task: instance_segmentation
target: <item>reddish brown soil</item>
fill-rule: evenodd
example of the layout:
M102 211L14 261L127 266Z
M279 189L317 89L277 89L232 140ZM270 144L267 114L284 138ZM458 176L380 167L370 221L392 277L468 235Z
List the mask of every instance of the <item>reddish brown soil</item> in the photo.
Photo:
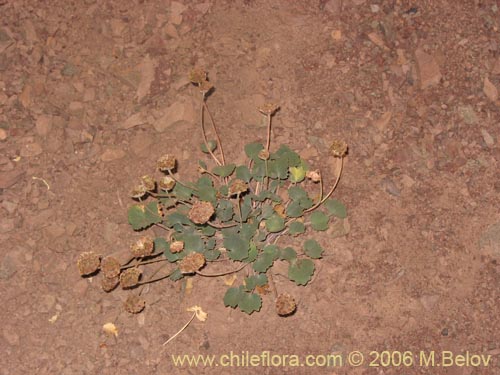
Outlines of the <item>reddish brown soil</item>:
M0 0L0 212L1 374L440 374L467 375L500 373L500 178L500 124L498 92L500 85L499 6L495 0L433 1L388 0L272 1L216 1L176 3L169 0L135 1L54 1ZM271 294L265 297L262 311L250 316L223 306L223 280L193 278L193 289L187 291L185 282L157 282L144 292L147 308L139 315L123 313L122 304L129 292L103 293L96 278L80 278L75 265L79 252L92 250L106 255L128 248L137 235L128 226L126 214L130 190L141 175L153 172L156 158L167 151L178 156L180 176L188 180L195 176L201 138L193 105L197 93L185 78L193 66L205 66L216 89L208 101L221 131L228 159L242 160L242 147L249 141L264 139L265 133L256 107L268 100L281 104L273 132L275 145L288 144L315 166L332 169L327 147L333 138L345 139L351 148L336 196L348 206L350 234L333 240L327 232L316 238L328 250L309 286L301 289L278 277L278 287L296 296L300 306L294 315L284 319L275 315ZM174 367L170 354L224 354L230 351L239 352L308 355L362 351L368 359L370 350L455 352L492 355L489 367L379 367L305 368L244 368ZM206 322L195 321L169 345L161 345L191 317L186 308L198 304L209 314ZM102 325L112 321L120 330L117 338L103 334Z

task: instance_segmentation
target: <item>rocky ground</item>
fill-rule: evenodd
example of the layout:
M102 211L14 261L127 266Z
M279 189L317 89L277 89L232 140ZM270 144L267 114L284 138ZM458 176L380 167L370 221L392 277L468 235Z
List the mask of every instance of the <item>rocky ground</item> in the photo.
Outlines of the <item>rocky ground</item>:
M304 355L376 350L468 352L493 356L488 367L454 366L439 369L422 366L404 370L412 374L471 375L500 373L500 177L500 100L499 4L494 0L436 1L387 0L245 1L59 1L0 0L0 235L1 351L4 359L0 374L277 374L402 374L397 367L321 368L244 368L174 367L170 354L224 354L228 351ZM248 141L265 140L265 130L256 108L268 100L281 104L272 130L275 144L287 143L312 164L326 171L334 166L328 155L329 141L340 137L350 144L344 175L335 194L349 209L341 238L326 233L316 238L327 250L311 285L302 289L278 278L279 287L296 295L300 308L289 318L276 317L271 295L265 296L262 311L249 316L223 306L225 288L223 280L193 278L191 289L183 281L156 283L145 291L146 310L134 316L123 311L122 305L129 292L104 293L94 278L80 278L75 264L79 253L91 250L107 255L128 248L137 235L128 225L129 192L142 174L153 173L156 159L167 151L178 156L180 176L187 179L195 177L199 153L198 95L186 76L193 66L204 66L215 89L208 102L220 129L228 159L242 161L242 148ZM198 304L209 314L206 322L195 321L166 347L161 345L191 317L186 308ZM118 337L104 333L101 327L110 321L118 327Z

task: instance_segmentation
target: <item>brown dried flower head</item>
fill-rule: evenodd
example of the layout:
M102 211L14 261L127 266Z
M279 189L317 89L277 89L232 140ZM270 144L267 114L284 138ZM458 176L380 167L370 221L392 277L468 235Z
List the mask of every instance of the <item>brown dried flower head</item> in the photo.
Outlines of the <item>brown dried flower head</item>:
M200 85L199 83L199 88L202 93L206 94L212 90L214 86L208 81L203 81Z
M229 195L240 194L246 192L248 189L248 184L244 181L240 179L235 179L231 181L229 189Z
M99 269L101 256L91 251L87 252L84 252L79 255L77 262L77 266L79 271L82 276L91 274L95 272Z
M318 169L314 171L307 171L305 176L313 182L319 182L321 179L321 175Z
M145 237L142 237L133 244L131 246L131 250L132 254L136 257L143 257L148 256L152 254L154 248L154 244L153 240L149 237L147 236L143 236Z
M101 269L103 273L105 278L112 279L116 277L120 274L121 269L121 265L118 259L115 258L111 256L106 256L101 262Z
M167 191L169 191L173 189L176 183L175 181L172 177L168 176L163 176L159 181L159 187L164 190Z
M264 149L260 151L259 150L258 157L259 159L264 160L264 161L269 159L270 158L270 154L268 150Z
M127 269L120 274L120 284L123 289L131 288L137 285L138 282L142 273L140 269L139 269L135 267Z
M135 186L130 193L131 197L136 198L138 199L142 197L147 193L147 189L144 184L140 184L136 186Z
M269 116L273 115L276 111L280 108L278 104L272 103L266 103L261 106L257 109L263 114Z
M293 297L287 293L283 293L278 296L278 297L276 301L276 310L279 316L286 316L292 314L296 309L296 303Z
M119 277L117 276L113 278L111 278L103 277L101 280L101 288L106 292L110 292L114 289L116 288L116 287L119 283Z
M202 201L198 201L193 204L188 214L189 219L196 224L205 224L215 212L213 205L209 202Z
M182 259L179 263L179 268L182 273L185 274L193 273L201 269L205 264L205 258L203 254L194 252L189 254Z
M170 252L173 253L177 253L181 252L184 248L184 242L182 241L173 241L170 245Z
M152 191L155 189L156 185L156 183L153 177L148 175L145 175L141 177L142 183L147 191Z
M157 168L161 171L165 172L166 171L171 171L175 168L176 164L176 160L174 156L167 154L162 156L157 160Z
M207 80L207 73L204 69L197 67L193 69L189 73L188 77L190 81L194 84L200 85Z
M145 300L143 299L138 295L133 294L128 297L124 303L124 308L127 312L132 313L134 314L139 313L145 308Z
M346 142L340 140L336 140L334 141L333 141L330 148L332 153L334 157L338 157L340 158L344 157L347 153L348 149L348 146Z

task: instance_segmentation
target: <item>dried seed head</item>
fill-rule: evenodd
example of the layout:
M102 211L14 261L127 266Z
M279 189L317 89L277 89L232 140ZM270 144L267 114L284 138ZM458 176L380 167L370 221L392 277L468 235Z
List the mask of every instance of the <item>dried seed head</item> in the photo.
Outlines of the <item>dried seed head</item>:
M144 309L146 301L137 295L130 295L126 300L124 303L124 308L127 312L135 314L140 312Z
M202 201L198 201L193 204L188 214L189 219L196 224L205 224L215 212L213 205L209 202Z
M205 95L212 90L214 86L208 81L203 81L199 86L200 91Z
M276 204L273 208L274 210L280 217L285 218L286 218L286 207L281 204Z
M330 148L332 153L334 157L338 157L340 158L344 157L347 153L348 149L348 146L346 142L340 140L336 140L334 141L333 141Z
M138 198L137 199L142 197L147 193L147 189L144 184L140 184L140 185L135 186L130 193L131 197L136 198Z
M266 115L272 115L280 108L278 104L272 103L266 103L257 109L263 114Z
M116 288L116 287L119 283L119 277L117 276L113 278L111 278L103 277L101 281L101 286L104 292L111 292L112 290Z
M143 257L151 255L153 251L154 246L154 242L153 241L150 237L146 236L145 236L143 237L142 237L133 244L132 243L131 248L132 254L136 257Z
M259 159L264 160L268 160L270 158L270 154L268 150L264 149L260 151L259 151L258 155Z
M173 253L177 253L181 252L184 248L184 242L182 241L175 241L170 244L170 252Z
M77 262L77 266L79 271L82 276L91 274L95 272L99 269L101 256L91 251L89 252L84 252L79 255Z
M176 164L176 160L174 156L167 154L162 156L157 160L157 168L161 171L171 171L175 168Z
M200 85L207 80L207 73L204 69L197 67L193 69L189 73L188 77L189 79L193 84Z
M200 253L190 253L182 259L179 263L179 268L182 273L185 274L193 273L197 271L202 268L205 264L205 257Z
M278 296L278 297L276 301L276 310L279 316L286 316L292 314L296 309L296 303L293 297L287 293L283 293Z
M115 278L119 275L121 270L121 266L120 262L116 258L109 256L103 259L101 263L101 269L103 273L105 278L111 279Z
M141 274L141 270L135 267L134 268L130 268L124 271L120 274L120 284L123 289L131 288L135 286L136 286L139 281Z
M305 176L313 182L319 182L321 179L321 175L318 169L314 171L307 171Z
M165 176L159 180L159 187L164 190L167 191L169 191L173 189L174 187L176 182L175 181L172 177L168 176Z
M235 179L231 181L229 189L229 195L240 194L246 192L248 189L248 184L244 181L240 179Z
M146 175L141 177L142 183L147 191L152 191L155 189L156 185L154 178L148 175Z

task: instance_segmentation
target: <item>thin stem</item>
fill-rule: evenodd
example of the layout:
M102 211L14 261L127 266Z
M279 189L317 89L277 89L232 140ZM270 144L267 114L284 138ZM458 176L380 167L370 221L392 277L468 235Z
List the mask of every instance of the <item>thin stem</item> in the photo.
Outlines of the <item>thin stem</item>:
M173 272L173 271L169 273L166 275L153 279L151 278L160 271L164 266L163 264L161 267L160 267L152 274L150 279L146 281L141 282L135 285L138 286L142 286L142 287L138 294L141 295L144 289L145 285L149 284L162 280L171 276Z
M208 274L198 271L196 271L196 274L206 277L215 277L224 276L229 274L236 273L240 271L246 267L249 263L245 263L237 269L229 271L213 274Z
M236 223L228 224L227 225L217 224L209 221L205 223L217 229L221 229L233 227L239 224Z
M176 333L166 341L163 343L163 347L164 346L170 342L174 339L181 333L182 333L184 329L186 329L188 325L192 322L196 315L196 312L194 312L192 316L188 322Z
M237 193L237 201L238 205L239 217L240 227L242 227L242 215L241 206L240 197L240 193Z
M205 130L204 123L204 110L208 108L206 105L205 100L205 93L202 93L201 114L201 127L203 139L205 145L207 149L207 150L211 156L218 165L223 165L215 155L209 146ZM216 132L216 138L218 139L218 135ZM211 116L207 109L207 113L208 111L210 118ZM220 143L219 139L217 142L218 144Z
M215 133L216 141L220 151L221 155L222 165L225 165L225 158L221 141L216 127L215 122L206 102L205 97L203 100L203 104L206 111L210 118L214 133Z
M269 285L270 284L274 293L275 298L277 299L278 297L278 292L275 284L271 273L269 273L268 278L269 282L270 281Z
M197 189L193 187L188 186L177 179L171 171L172 170L168 170L167 172L170 177L177 183L187 188L192 189L197 191Z
M267 136L266 149L269 153L270 144L271 132L271 119L272 115L271 114L267 114Z
M341 157L340 163L340 169L338 175L334 184L331 189L327 194L325 197L324 197L313 206L302 213L306 213L314 210L326 201L332 194L336 188L339 182L340 178L342 174L343 166L343 157ZM321 178L320 183L322 180Z
M155 260L141 261L143 262L140 261L133 264L129 264L130 262L131 261L126 262L120 269L123 270L139 266L144 265L155 263L162 262L166 261L168 259L153 259ZM155 257L159 255L163 254L163 252L159 252L161 253L152 254L148 257Z

